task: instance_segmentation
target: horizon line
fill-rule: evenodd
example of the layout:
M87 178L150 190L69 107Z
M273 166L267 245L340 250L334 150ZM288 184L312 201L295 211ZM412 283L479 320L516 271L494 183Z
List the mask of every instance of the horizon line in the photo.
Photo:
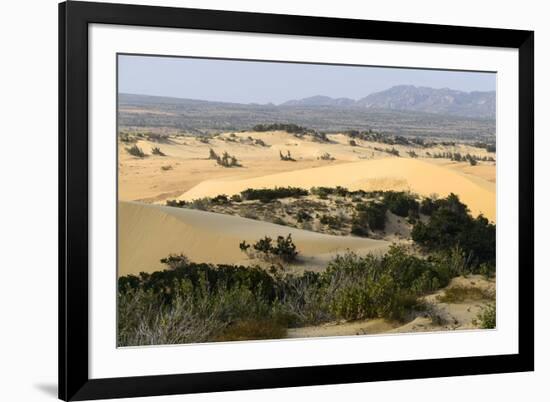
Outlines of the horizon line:
M403 84L399 85L394 85L383 90L372 92L360 98L355 98L344 96L338 97L334 97L326 95L318 94L297 98L289 99L280 103L270 102L263 103L253 102L241 102L218 100L193 98L189 98L171 95L163 95L142 93L120 92L117 91L117 95L131 95L142 96L159 97L184 100L192 100L196 101L209 102L233 104L252 105L275 106L281 106L288 102L320 97L328 98L333 100L344 99L348 99L357 102L371 95L399 87L413 87L419 89L426 88L436 90L448 90L467 94L478 93L496 93L496 90L485 90L487 91L479 90L466 91L445 87L438 87L440 88L425 86L418 86L410 84Z

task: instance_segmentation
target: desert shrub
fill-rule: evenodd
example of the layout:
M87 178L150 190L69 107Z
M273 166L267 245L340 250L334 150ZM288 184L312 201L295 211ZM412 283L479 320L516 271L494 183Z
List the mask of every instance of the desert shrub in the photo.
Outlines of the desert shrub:
M253 211L248 210L244 211L242 215L244 218L258 220L259 218L259 216Z
M151 149L151 153L154 155L161 156L166 156L166 154L161 151L159 147L154 147Z
M126 150L130 155L140 158L144 158L146 155L141 148L135 144L131 147L127 147Z
M432 289L437 274L432 270L429 262L407 254L402 247L393 246L383 258L371 256L363 257L350 253L343 256L339 256L329 263L326 271L321 275L321 279L327 288L327 293L331 295L328 301L329 311L336 317L347 319L362 319L379 317L393 319L403 319L406 313L417 304L417 296L428 290Z
M198 136L197 139L199 142L207 144L209 143L209 138L204 136Z
M222 333L216 337L215 341L239 341L250 340L273 339L280 339L286 337L287 328L287 324L286 322L273 319L260 319L247 319L235 322L226 327Z
M479 313L477 317L480 328L487 329L492 329L496 328L496 304L492 303L487 306Z
M201 198L195 199L191 201L186 204L186 207L193 209L199 209L197 210L207 211L210 207L211 203L211 199L207 197L203 197L205 198Z
M209 157L208 159L214 160L218 160L219 158L218 154L211 148L209 150Z
M267 147L268 145L261 139L255 139L254 142L255 145L258 145L263 147Z
M242 198L239 194L235 194L231 196L230 199L233 202L239 203L242 202Z
M288 149L286 155L283 154L282 151L279 151L281 161L295 161L294 157L293 159L289 150Z
M443 295L438 296L438 301L445 303L459 303L463 302L467 300L477 300L490 299L494 298L494 295L490 294L486 291L482 289L475 287L454 286L445 290Z
M313 218L306 210L302 209L301 209L297 212L296 216L298 224L299 223L311 221Z
M297 187L276 187L273 189L254 189L250 188L245 190L241 192L241 196L243 200L259 200L262 202L270 202L277 199L283 198L294 197L298 197L308 195L308 191Z
M129 346L175 344L181 344L193 342L204 342L209 340L217 333L224 328L225 324L215 316L204 311L198 305L194 295L188 291L186 284L182 283L180 287L174 289L174 302L168 305L162 300L160 296L152 292L141 289L130 290L118 293L117 340L118 346Z
M407 217L407 221L411 224L415 224L419 218L419 212L418 208L410 208Z
M494 277L496 272L496 268L494 264L488 263L481 263L473 273L477 273L482 275L486 277L486 278L490 278Z
M446 199L438 200L437 208L430 217L428 223L417 222L414 226L411 234L414 241L428 251L449 250L456 246L461 248L475 265L483 263L495 264L496 235L496 227L481 215L474 219L470 214L468 209L455 194L450 194Z
M182 254L169 256L161 261L169 268L162 271L123 276L118 279L118 346L256 339L272 339L282 337L289 326L308 325L343 319L383 318L401 320L411 311L422 308L418 296L446 286L452 273L449 267L453 262L438 257L423 259L410 254L401 246L392 246L384 256L361 256L351 253L335 257L323 273L306 272L301 275L287 274L273 267L267 271L256 266L217 265L192 263ZM269 236L251 245L241 241L240 247L243 252L256 252L296 259L297 252L290 236L280 237L274 242ZM486 327L494 327L494 312L488 308L481 319Z
M148 140L152 142L159 142L164 141L168 138L167 135L159 134L160 133L155 133L149 132L151 133L146 133L145 136L147 139Z
M221 157L219 156L216 157L216 161L218 165L229 168L232 167L238 167L242 166L239 163L237 158L224 151Z
M165 166L161 166L161 170L166 171L171 170L174 168L170 165L163 165Z
M340 228L342 223L338 217L330 215L324 214L320 216L320 223L328 226L335 229Z
M169 269L173 270L180 266L184 266L189 264L190 261L187 256L181 253L179 254L171 254L167 257L160 260L160 262L166 265Z
M187 201L181 200L167 200L166 203L167 206L174 207L181 207L179 208L185 207L188 205Z
M429 198L425 198L420 202L419 211L421 213L429 216L437 209L437 205L434 199L427 197Z
M300 134L311 133L313 130L308 129L304 127L294 124L289 124L276 123L272 124L258 124L253 126L252 130L260 132L271 131L285 131L289 133L296 134Z
M380 148L376 147L373 149L379 152L383 152L387 153L391 155L398 156L400 155L399 151L393 147L391 148Z
M406 153L412 158L416 158L418 157L417 153L413 150L409 151Z
M354 235L361 237L368 237L369 233L368 227L354 220L353 219L350 232Z
M357 146L357 142L355 140L351 139L349 141L349 145L354 147Z
M330 195L334 195L342 197L348 197L346 196L356 194L350 191L346 188L339 186L335 187L314 187L310 189L311 194L318 196L322 198L326 197Z
M367 227L373 230L384 230L386 222L386 212L387 208L385 204L371 201L367 203L358 203L355 207L356 213L351 224L357 226L358 234L361 226L366 231Z
M415 196L406 192L402 192L388 191L384 193L384 202L387 206L390 211L395 214L402 217L407 217L412 209L414 213L418 211L419 205L415 198Z
M287 222L283 220L283 219L279 217L275 217L272 221L272 223L285 226L287 225Z
M453 277L462 276L472 272L472 265L470 260L466 257L466 253L457 246L451 247L453 248L443 250L429 256L428 259L434 263L434 268L438 273L440 280L443 280L442 285L447 285Z
M217 196L210 199L210 203L216 205L226 205L230 203L228 196L224 194L220 194L222 195L217 195Z
M120 132L119 134L119 138L121 142L128 143L134 143L136 142L136 138L132 136L128 133L124 132Z
M186 258L179 259L177 255L162 260L170 269L149 273L142 273L138 276L130 275L119 278L118 284L119 292L125 292L129 290L140 288L162 296L163 302L170 304L175 298L175 287L183 281L188 281L193 290L201 291L206 283L208 292L215 293L218 289L227 290L243 287L267 301L273 301L276 295L274 279L265 271L257 267L251 267L228 265L221 264L216 266L209 264L189 262Z
M293 244L291 233L286 238L282 236L278 236L275 244L273 244L273 239L267 236L259 240L251 246L255 251L255 253L251 253L250 246L246 241L242 241L239 246L241 251L246 253L251 256L256 256L268 261L278 260L287 263L295 261L298 255L298 252L294 243Z
M327 160L331 161L336 159L327 152L324 153L318 157L318 159L323 160Z

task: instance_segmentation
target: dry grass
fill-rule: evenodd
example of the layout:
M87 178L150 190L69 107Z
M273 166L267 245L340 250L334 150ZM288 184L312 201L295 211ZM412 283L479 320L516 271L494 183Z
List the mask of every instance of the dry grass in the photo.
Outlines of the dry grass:
M445 290L445 294L438 296L438 301L444 303L461 303L466 301L485 300L494 299L494 294L487 290L482 289L475 287L456 286Z
M286 326L273 320L245 320L236 322L227 327L224 332L217 337L214 341L240 341L249 340L272 339L280 339L286 337L287 330Z

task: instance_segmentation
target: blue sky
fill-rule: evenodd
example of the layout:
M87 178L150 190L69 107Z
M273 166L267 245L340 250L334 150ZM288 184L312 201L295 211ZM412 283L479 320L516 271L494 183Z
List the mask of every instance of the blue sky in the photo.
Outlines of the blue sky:
M395 85L409 85L456 89L464 91L487 91L496 89L496 74L488 73L372 67L340 66L288 63L201 59L119 55L119 92L218 101L245 103L273 103L277 104L293 99L298 99L316 95L359 99L371 93L387 89Z

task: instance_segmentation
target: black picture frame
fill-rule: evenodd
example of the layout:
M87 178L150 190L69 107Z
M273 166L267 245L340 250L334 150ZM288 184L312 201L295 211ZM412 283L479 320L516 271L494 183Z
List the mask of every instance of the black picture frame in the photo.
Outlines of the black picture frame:
M59 5L59 398L66 400L84 400L283 387L497 373L530 371L534 369L534 31L467 27L252 13L70 1ZM92 23L157 27L184 28L221 31L313 36L514 48L519 51L519 262L519 342L517 354L320 366L98 379L89 379L88 320L88 108L88 25Z

